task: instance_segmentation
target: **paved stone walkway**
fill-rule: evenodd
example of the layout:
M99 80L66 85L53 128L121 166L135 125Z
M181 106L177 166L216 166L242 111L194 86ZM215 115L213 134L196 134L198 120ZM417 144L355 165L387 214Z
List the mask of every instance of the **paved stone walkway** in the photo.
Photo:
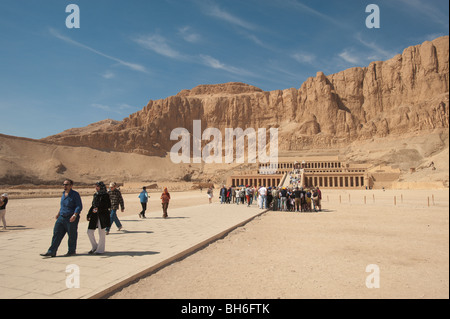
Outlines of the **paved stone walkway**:
M137 215L120 217L127 229L119 232L114 225L106 239L106 253L99 256L87 254L91 247L86 233L87 223L83 219L79 222L77 256L63 257L67 250L67 236L63 239L56 258L43 258L39 254L47 251L52 237L52 228L40 229L4 234L0 237L0 299L77 299L100 298L117 288L142 276L153 272L170 263L191 253L226 234L230 231L264 212L254 205L249 208L245 205L225 204L214 203L198 206L169 210L169 218L153 217L139 219ZM79 283L79 288L71 288Z

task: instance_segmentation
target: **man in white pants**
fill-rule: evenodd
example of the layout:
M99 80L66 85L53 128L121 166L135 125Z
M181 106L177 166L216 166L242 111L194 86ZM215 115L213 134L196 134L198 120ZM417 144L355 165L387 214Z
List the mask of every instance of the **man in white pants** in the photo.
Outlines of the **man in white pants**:
M259 194L261 197L261 204L260 209L267 208L267 188L264 186L259 189Z
M105 252L106 230L107 227L110 227L110 215L109 210L111 206L110 198L105 185L103 182L98 182L96 185L96 192L94 195L92 206L88 214L88 218L89 222L87 234L91 243L92 249L88 254L102 254ZM99 239L97 244L94 233L95 234L95 229L98 229Z

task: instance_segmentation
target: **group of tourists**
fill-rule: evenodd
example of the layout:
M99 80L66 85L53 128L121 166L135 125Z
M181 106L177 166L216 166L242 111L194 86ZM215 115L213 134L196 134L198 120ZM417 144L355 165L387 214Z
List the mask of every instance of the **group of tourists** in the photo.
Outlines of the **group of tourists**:
M304 189L303 187L287 188L286 187L278 188L280 187L271 189L271 196L268 196L268 201L271 201L271 209L275 211L281 211L304 212L317 212L322 210L321 199L322 201L322 195L321 191L319 187L315 187L308 189Z
M121 193L115 182L109 183L109 190L101 180L95 184L95 191L90 208L86 216L88 222L88 228L87 233L92 249L88 252L91 254L101 255L105 252L106 238L110 231L111 225L116 224L118 232L122 229L122 225L117 215L117 211L120 207L122 213L125 211L124 201ZM59 212L55 215L56 221L54 227L51 244L46 253L40 255L44 257L55 257L58 249L65 235L68 234L68 251L64 256L72 256L76 254L78 231L78 225L83 207L82 201L78 192L73 189L73 181L68 179L63 182L64 190L61 199ZM145 218L145 213L149 196L144 186L142 191L138 196L142 206L142 210L139 214L139 218ZM170 199L170 194L166 187L160 198L161 198L163 213L163 219L168 217L167 211ZM0 203L0 207L6 206L7 200L7 194L5 202L3 195ZM95 235L97 228L99 238L97 242Z
M321 203L322 195L321 190L317 187L306 189L299 187L292 188L288 187L267 187L263 186L258 188L249 186L250 185L235 187L236 186L226 187L224 184L219 191L220 204L245 204L249 207L255 202L260 209L271 209L275 211L310 212L322 211ZM213 193L213 189L209 188L208 192L209 202L212 203Z

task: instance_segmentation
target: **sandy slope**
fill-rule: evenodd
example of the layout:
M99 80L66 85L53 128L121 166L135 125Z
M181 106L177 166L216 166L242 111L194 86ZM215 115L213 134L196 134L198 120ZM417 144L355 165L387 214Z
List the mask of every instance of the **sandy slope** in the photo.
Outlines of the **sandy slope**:
M223 183L229 175L241 165L235 164L173 164L169 157L153 157L129 153L105 152L84 147L72 147L47 144L33 140L11 137L0 134L0 185L57 183L67 176L78 183L92 183L98 180L113 180L120 183L125 182L142 182L157 183L178 182L184 180L196 180L204 182L212 181L218 184ZM439 182L448 187L449 175L449 137L448 130L437 129L433 131L416 133L401 137L376 138L368 142L355 142L342 149L335 149L291 151L280 153L280 157L286 156L298 158L306 158L310 156L321 156L338 155L352 163L364 163L368 165L388 165L402 170L401 179L408 182L422 181ZM436 165L437 171L430 171L423 168L433 161ZM247 171L256 169L252 164L244 164L243 169ZM413 174L409 173L410 168L416 168L418 172Z

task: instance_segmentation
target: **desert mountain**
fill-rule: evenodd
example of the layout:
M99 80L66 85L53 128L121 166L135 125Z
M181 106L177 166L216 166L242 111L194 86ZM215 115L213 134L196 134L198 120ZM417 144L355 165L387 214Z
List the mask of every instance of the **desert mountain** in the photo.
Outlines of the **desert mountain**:
M219 128L223 135L225 128L279 128L279 151L299 150L315 148L341 148L355 141L369 141L375 137L400 136L411 133L449 127L449 37L445 36L423 44L406 48L404 52L387 61L372 62L368 67L350 69L327 76L321 72L309 79L298 89L289 89L266 92L253 86L241 83L230 83L215 85L201 85L168 98L149 102L147 106L120 122L102 122L83 129L71 130L43 139L47 143L72 146L84 146L100 150L165 156L175 142L170 140L170 132L177 127L185 128L192 132L193 120L201 120L203 130L207 127Z

